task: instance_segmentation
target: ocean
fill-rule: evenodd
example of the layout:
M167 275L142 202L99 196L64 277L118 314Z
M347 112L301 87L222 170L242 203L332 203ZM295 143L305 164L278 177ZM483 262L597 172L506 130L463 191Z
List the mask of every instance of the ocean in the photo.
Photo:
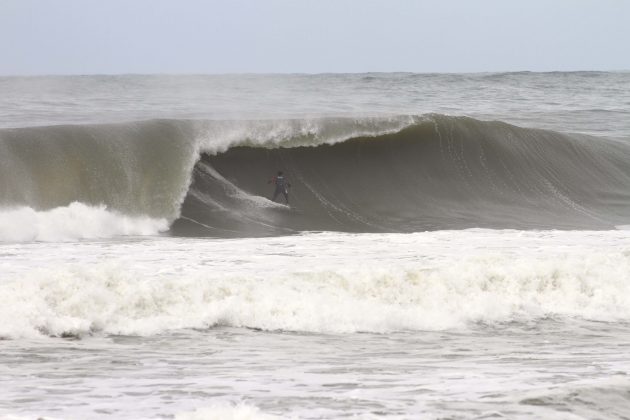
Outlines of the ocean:
M630 413L630 72L519 72L464 74L371 73L362 74L37 76L0 78L0 416L3 420L46 419L483 419L628 419ZM289 181L289 205L269 200L275 188L267 182L280 170Z

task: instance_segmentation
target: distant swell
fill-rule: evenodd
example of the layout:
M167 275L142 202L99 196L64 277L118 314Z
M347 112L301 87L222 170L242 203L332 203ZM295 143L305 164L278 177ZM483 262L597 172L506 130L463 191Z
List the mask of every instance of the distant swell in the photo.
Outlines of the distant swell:
M166 219L175 235L243 236L276 235L308 230L371 232L404 232L475 227L510 228L606 229L630 223L630 145L601 138L516 127L502 122L484 122L469 118L427 115L342 119L230 121L158 120L132 123L5 129L0 131L0 204L6 213L20 207L42 212L77 202L135 218ZM265 181L279 169L284 170L292 184L290 209L267 200L273 190Z

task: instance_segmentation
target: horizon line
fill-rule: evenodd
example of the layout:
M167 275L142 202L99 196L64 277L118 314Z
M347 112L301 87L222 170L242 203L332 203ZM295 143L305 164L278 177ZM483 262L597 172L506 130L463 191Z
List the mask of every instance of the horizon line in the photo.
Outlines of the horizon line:
M90 73L28 73L22 74L10 73L4 74L0 73L0 77L79 77L102 76L312 76L335 75L355 75L378 74L407 74L430 75L442 74L445 75L472 75L495 74L512 74L527 73L538 74L561 73L623 73L630 72L630 69L618 69L598 70L594 69L586 70L513 70L502 71L500 70L492 71L464 71L458 72L446 71L442 72L438 71L376 71L354 72L215 72L217 73L210 72L206 73L200 72L168 72L162 73L146 72L132 72Z

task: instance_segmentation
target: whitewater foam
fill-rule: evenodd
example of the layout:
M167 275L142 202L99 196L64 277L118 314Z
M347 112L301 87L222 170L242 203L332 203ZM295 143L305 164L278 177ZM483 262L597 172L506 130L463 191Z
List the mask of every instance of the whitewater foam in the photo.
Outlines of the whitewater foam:
M49 242L72 241L84 239L92 239L111 238L116 236L155 235L168 230L168 223L166 219L158 219L141 216L137 217L128 216L108 209L105 205L97 206L90 206L75 202L67 206L44 211L37 211L28 207L23 207L0 210L0 242L25 242L36 241Z
M174 420L279 420L285 418L264 413L257 407L242 403L235 405L227 403L217 404L207 407L199 408L190 412L177 413Z
M526 322L551 317L624 322L630 320L630 240L620 231L582 235L582 239L599 241L603 248L571 247L572 235L543 232L524 239L522 233L480 232L379 235L377 244L369 235L318 235L255 240L191 241L164 239L125 244L116 250L87 243L81 250L82 262L60 264L66 257L47 258L46 267L28 267L28 261L5 267L0 291L8 303L0 309L0 335L6 337L83 335L95 333L137 335L151 335L170 330L224 326L327 333L384 332L407 330L437 330L465 328L476 323ZM527 240L559 247L520 251L510 247ZM45 249L32 248L31 258ZM450 242L440 251L444 239ZM487 241L482 250L474 249Z

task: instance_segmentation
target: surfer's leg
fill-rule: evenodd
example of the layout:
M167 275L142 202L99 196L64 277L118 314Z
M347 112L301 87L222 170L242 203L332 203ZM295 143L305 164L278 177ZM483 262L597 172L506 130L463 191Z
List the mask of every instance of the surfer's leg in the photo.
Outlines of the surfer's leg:
M282 191L283 194L285 198L286 202L286 204L289 204L289 200L288 193L287 191Z
M271 200L274 202L275 202L278 195L280 191L277 189L276 189Z

